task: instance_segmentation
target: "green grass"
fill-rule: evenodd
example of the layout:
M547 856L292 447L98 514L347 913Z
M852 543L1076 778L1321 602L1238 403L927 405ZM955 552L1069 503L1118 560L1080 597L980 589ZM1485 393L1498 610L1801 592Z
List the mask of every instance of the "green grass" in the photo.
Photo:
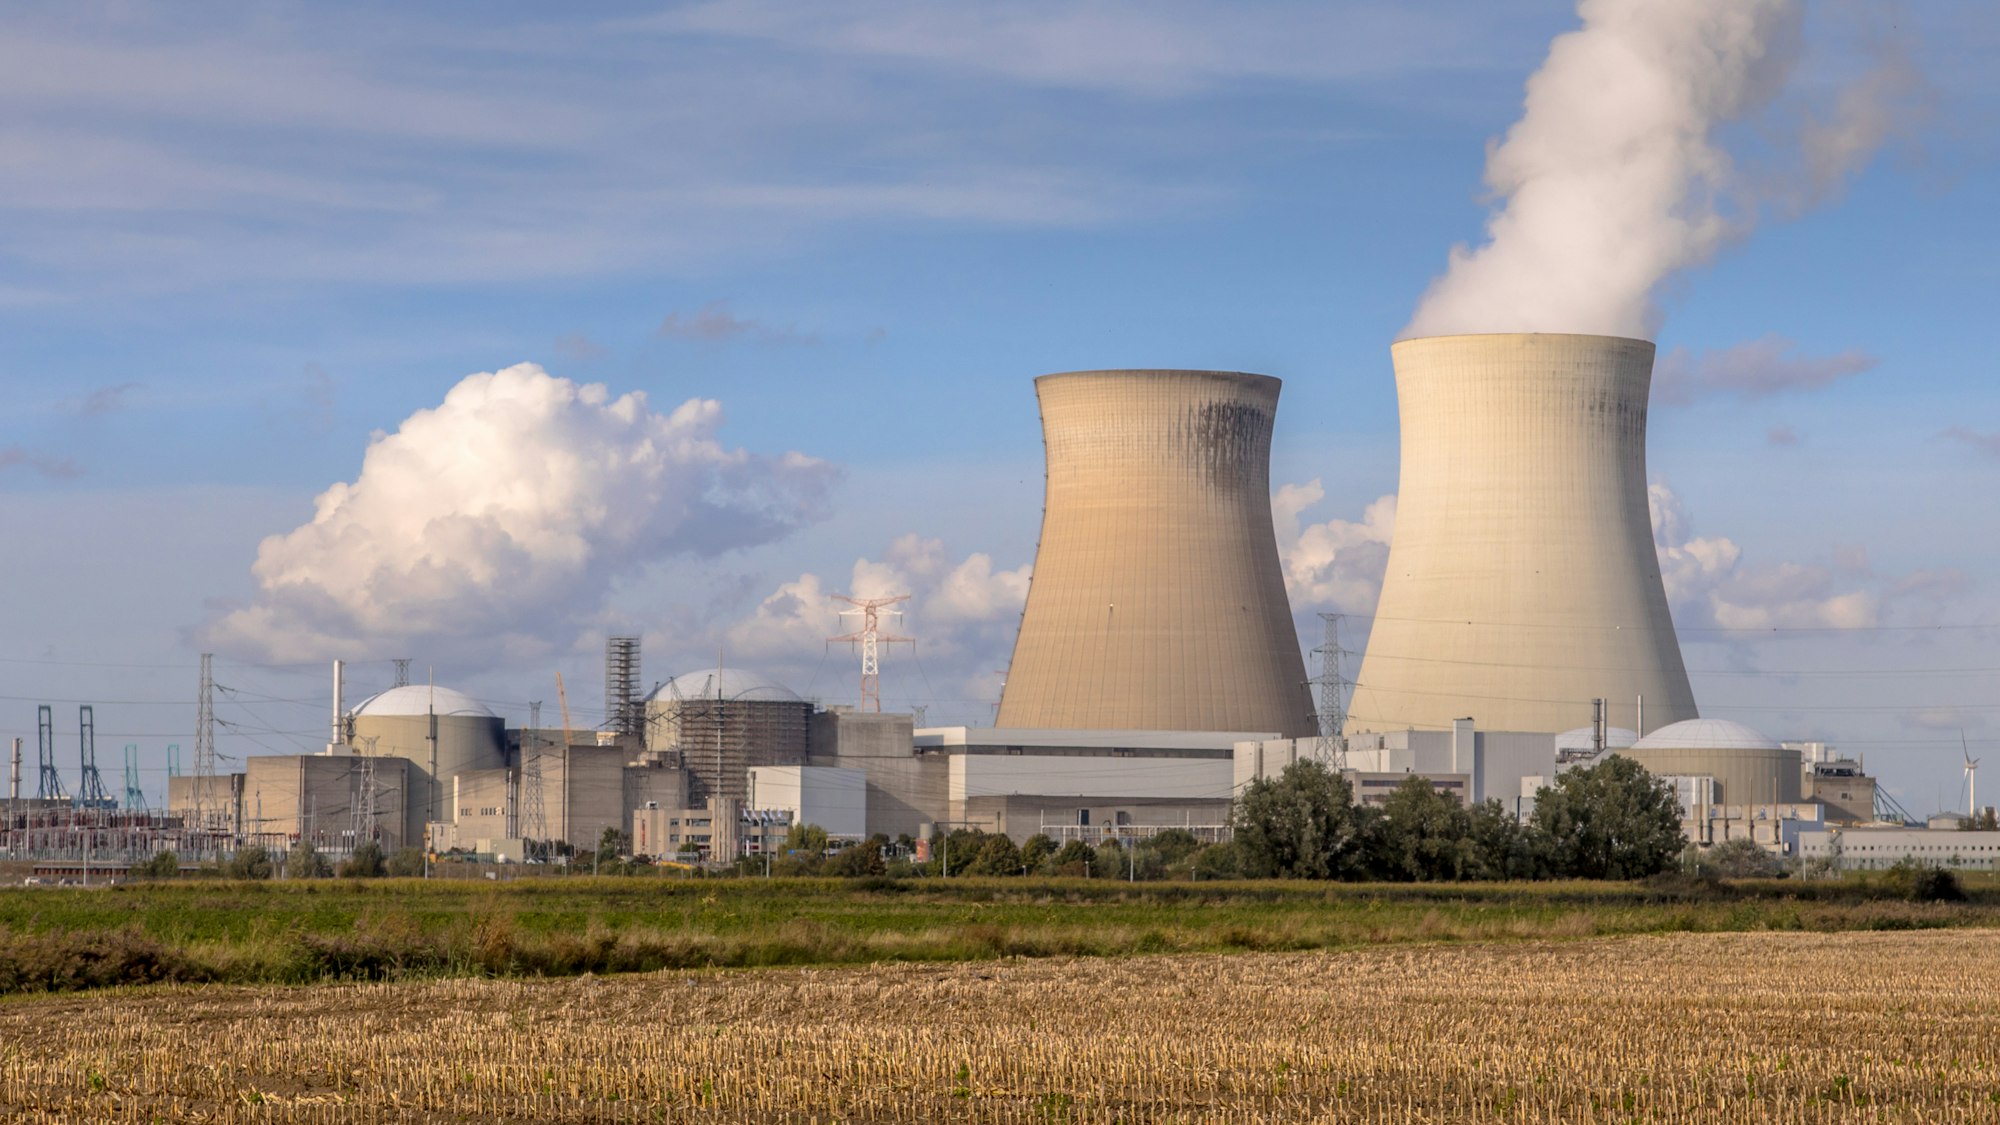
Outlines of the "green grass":
M833 880L550 878L501 883L400 880L253 883L185 881L88 889L0 889L0 993L166 980L294 983L328 979L391 979L455 975L556 975L679 968L965 960L994 957L1343 948L1421 941L1507 941L1686 931L1833 930L2000 925L2000 883L1985 875L1965 878L1971 901L1946 905L1894 901L1879 882L1852 877L1836 882L1781 881L1735 885L1600 883L1369 885L1291 882L1130 884L1111 880Z

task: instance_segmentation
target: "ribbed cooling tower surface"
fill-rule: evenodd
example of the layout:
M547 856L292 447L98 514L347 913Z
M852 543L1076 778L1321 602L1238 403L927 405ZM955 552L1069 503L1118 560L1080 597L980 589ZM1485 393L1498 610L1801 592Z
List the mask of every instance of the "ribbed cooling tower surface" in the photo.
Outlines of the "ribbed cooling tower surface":
M1272 732L1301 737L1315 730L1301 653L1280 569L1270 508L1269 452L1280 381L1267 376L1227 372L1138 370L1063 373L1036 380L1048 460L1044 522L1029 594L996 721L1000 727Z
M1493 334L1409 339L1392 346L1401 418L1401 472L1396 521L1382 592L1349 712L1349 732L1449 728L1453 718L1472 717L1483 730L1564 731L1592 721L1592 699L1606 698L1615 725L1634 726L1640 696L1647 730L1697 715L1664 592L1649 517L1644 445L1654 345L1637 339L1565 334Z

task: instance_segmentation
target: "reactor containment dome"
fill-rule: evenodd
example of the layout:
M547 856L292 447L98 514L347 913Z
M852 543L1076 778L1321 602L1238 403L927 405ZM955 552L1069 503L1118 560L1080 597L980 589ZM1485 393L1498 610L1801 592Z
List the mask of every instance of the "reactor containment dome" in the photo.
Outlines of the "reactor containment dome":
M1636 720L1642 699L1645 719L1659 726L1697 716L1663 587L1648 508L1645 445L1653 344L1638 339L1569 334L1490 334L1407 339L1392 346L1401 422L1401 467L1396 521L1382 590L1349 713L1349 731L1449 730L1454 719L1473 715L1485 729L1559 732L1592 720L1594 698L1606 699L1615 718Z
M995 724L1002 728L1267 731L1298 738L1316 730L1301 653L1280 568L1270 503L1269 454L1280 380L1256 374L1176 370L1111 370L1053 374L1036 379L1047 459L1044 521L1030 588Z

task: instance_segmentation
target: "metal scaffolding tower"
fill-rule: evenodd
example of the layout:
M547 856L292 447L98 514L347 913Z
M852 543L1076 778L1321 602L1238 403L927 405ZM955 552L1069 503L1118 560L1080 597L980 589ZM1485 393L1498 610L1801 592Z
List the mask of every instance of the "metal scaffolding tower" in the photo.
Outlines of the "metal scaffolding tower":
M48 705L38 705L38 751L39 757L38 798L45 800L66 800L68 796L56 767L54 757L52 708Z
M1316 715L1319 758L1337 770L1346 769L1346 743L1344 733L1348 684L1344 676L1343 659L1349 653L1341 647L1339 636L1340 613L1320 613L1325 631L1323 643L1312 650L1319 662L1320 672L1314 682L1316 689Z
M880 713L881 709L879 678L879 645L894 643L914 643L914 638L880 632L879 618L886 610L889 615L900 617L902 612L886 608L909 600L910 594L864 599L843 595L834 595L833 600L846 603L856 608L841 611L840 616L858 616L862 618L861 630L828 639L829 643L853 643L859 646L861 662L859 710Z
M218 819L222 810L210 808L212 797L210 792L215 772L214 719L214 681L212 671L213 654L203 653L200 658L200 678L194 756L193 795L191 803L193 825L201 830L213 827L212 820Z
M95 760L94 743L94 709L88 704L79 707L80 783L75 802L79 808L104 809L116 808L116 803L107 792Z
M644 731L644 713L640 697L641 667L640 637L634 636L612 636L607 638L605 660L606 729L629 738L641 738Z

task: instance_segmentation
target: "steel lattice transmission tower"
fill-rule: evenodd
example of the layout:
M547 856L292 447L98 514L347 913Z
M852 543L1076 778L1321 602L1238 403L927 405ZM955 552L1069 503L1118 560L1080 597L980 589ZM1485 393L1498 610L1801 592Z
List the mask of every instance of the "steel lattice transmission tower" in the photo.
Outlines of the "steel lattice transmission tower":
M1319 757L1339 769L1346 769L1346 743L1345 739L1347 683L1343 663L1349 652L1340 645L1339 626L1342 615L1335 613L1320 613L1325 630L1323 643L1311 650L1319 662L1320 673L1314 682L1317 690L1316 715Z
M541 702L535 701L529 704L529 724L523 735L521 761L520 834L527 841L528 859L545 853L547 838L539 729Z
M395 670L393 687L409 686L410 682L410 666L413 658L392 658Z
M375 748L380 736L371 736L364 739L366 753L360 757L354 807L353 846L358 848L361 844L375 841L378 801L375 768Z
M911 595L904 594L876 598L860 599L845 595L833 595L833 600L846 603L856 608L840 611L841 616L860 616L862 627L857 631L828 639L829 643L850 643L859 645L861 664L859 710L881 712L879 681L879 645L901 643L915 644L915 638L880 632L880 617L884 614L900 617L902 612L888 607L908 601Z
M200 680L194 754L193 797L192 806L195 828L205 830L211 827L210 792L215 769L214 722L214 681L212 671L213 654L205 653L200 656Z
M44 800L64 800L68 797L55 763L52 709L49 705L38 705L38 743L39 771L37 797Z
M106 809L116 807L106 788L95 759L94 740L94 708L86 704L79 707L80 782L76 802L77 808Z

